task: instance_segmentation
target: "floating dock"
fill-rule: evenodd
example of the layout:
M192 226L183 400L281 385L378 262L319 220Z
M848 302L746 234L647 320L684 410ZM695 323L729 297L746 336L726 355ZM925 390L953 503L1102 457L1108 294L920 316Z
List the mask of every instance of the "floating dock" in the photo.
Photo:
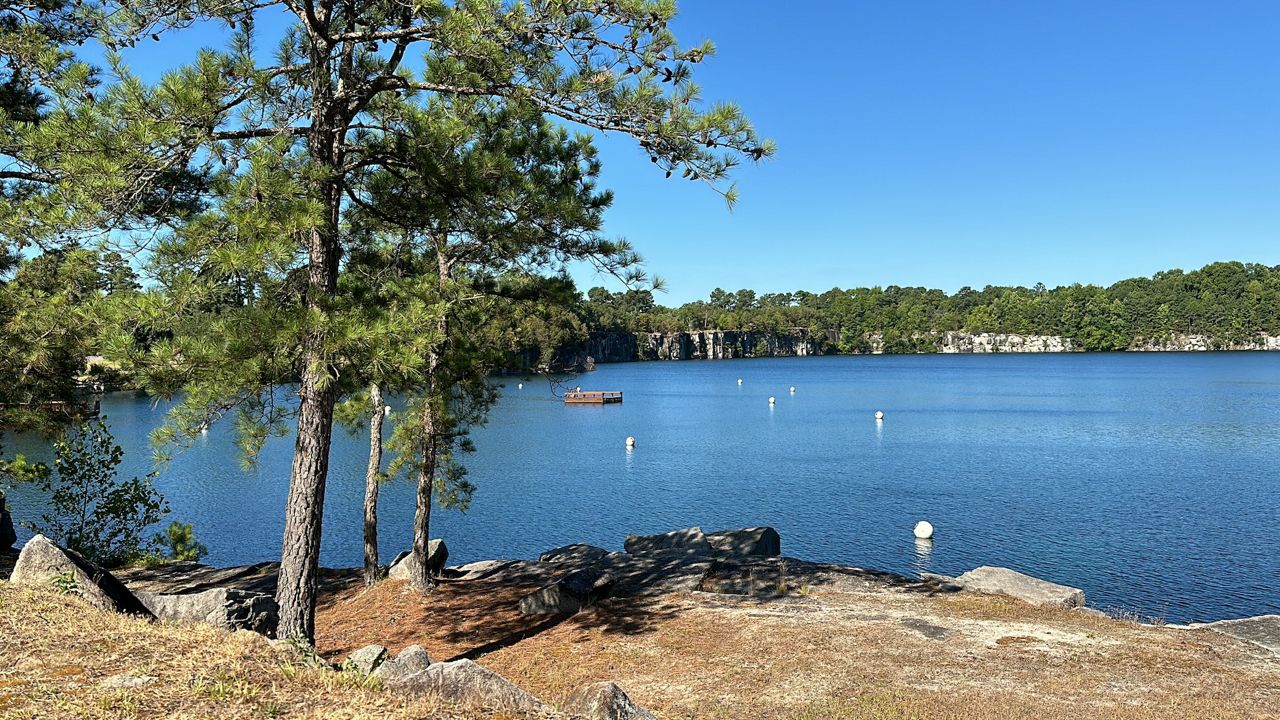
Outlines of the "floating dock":
M566 404L610 404L623 402L623 393L620 391L571 391L564 394L563 399Z

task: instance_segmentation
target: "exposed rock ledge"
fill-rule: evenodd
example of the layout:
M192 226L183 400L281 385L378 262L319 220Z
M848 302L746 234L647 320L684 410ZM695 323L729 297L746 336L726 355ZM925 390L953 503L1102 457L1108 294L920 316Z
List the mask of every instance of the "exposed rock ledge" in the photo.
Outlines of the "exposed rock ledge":
M807 330L798 329L789 332L708 330L702 331L632 333L607 331L592 332L585 346L579 349L577 364L588 366L594 363L607 363L662 360L728 359L758 357L801 357L821 354L833 347L834 335L813 337Z
M1129 349L1130 351L1151 352L1254 351L1280 351L1280 336L1256 335L1251 340L1230 342L1218 340L1206 335L1182 334L1176 334L1163 338L1136 341Z
M938 352L945 354L1027 353L1044 353L1077 352L1082 351L1082 347L1074 339L1057 336L1005 334L946 332L938 337Z
M815 334L801 329L789 331L728 331L714 330L659 333L632 333L616 331L594 331L585 345L561 350L557 366L584 370L598 363L670 360L727 359L762 357L801 357L838 353L841 338L833 331ZM1076 339L1064 336L1003 333L971 333L957 330L916 336L910 345L918 351L948 354L1045 353L1084 352L1084 347ZM1202 335L1176 334L1161 338L1136 340L1128 350L1148 352L1159 351L1187 352L1228 350L1233 351L1280 351L1280 336L1257 335L1247 340L1229 342ZM861 353L885 354L887 345L881 333L871 333L860 339Z

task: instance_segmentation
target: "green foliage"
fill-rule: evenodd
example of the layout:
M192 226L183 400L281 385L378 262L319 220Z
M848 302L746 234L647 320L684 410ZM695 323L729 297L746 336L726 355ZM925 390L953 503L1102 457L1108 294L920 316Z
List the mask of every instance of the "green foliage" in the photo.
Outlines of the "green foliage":
M78 379L85 367L85 357L90 353L98 322L96 310L100 303L100 280L95 252L78 248L52 251L17 263L8 278L0 282L0 369L7 380L0 387L0 424L8 427L53 433L58 426L75 417L82 408L77 396Z
M465 429L481 420L493 393L482 381L506 339L548 344L565 315L546 311L554 295L521 296L508 290L545 287L573 261L586 261L634 286L647 280L628 244L600 236L600 216L612 197L594 186L600 166L588 136L572 134L564 125L631 136L659 172L707 184L733 205L732 168L774 153L735 105L703 103L691 69L715 52L711 43L682 48L669 28L676 6L669 0L620 0L296 3L285 0L220 3L186 0L101 0L84 11L111 72L100 74L87 63L68 61L46 85L54 101L39 122L10 122L4 151L30 180L0 212L5 251L87 235L148 259L145 291L112 270L109 332L101 352L135 375L146 390L179 401L155 439L161 448L187 443L213 422L231 418L247 460L299 416L299 447L327 453L334 404L374 382L408 398L420 417L397 425L409 464L462 493L466 487L452 456L469 448ZM147 84L125 64L119 50L149 39L161 41L192 25L226 29L225 43ZM319 499L287 514L286 543L298 543L321 519L325 462L297 463L292 487ZM282 15L292 21L275 51L262 54L253 29L264 18L275 24ZM287 556L281 580L300 581L315 568L314 558ZM283 631L309 633L309 610L282 606ZM514 306L547 323L532 332L501 319ZM299 605L308 603L310 590L300 584Z
M95 562L111 568L145 557L151 550L150 543L144 541L144 532L168 512L167 504L152 485L151 476L117 480L117 468L123 457L123 449L114 442L104 418L81 423L55 442L54 473L37 480L37 485L50 494L51 512L42 516L41 522L27 524L31 529L51 536Z
M1119 351L1138 343L1167 341L1177 335L1204 335L1217 347L1249 342L1261 335L1280 335L1280 267L1222 261L1191 272L1174 270L1122 281L1107 288L1079 284L1049 289L1043 287L987 287L979 291L966 287L950 295L940 290L903 287L835 289L819 294L801 291L756 297L752 291L713 290L708 300L693 302L677 308L633 306L625 293L610 293L599 287L588 290L581 312L593 330L615 330L631 332L715 329L839 331L834 351L845 353L869 353L878 345L887 353L935 352L940 334L949 331L1063 336L1077 340L1086 351Z
M51 581L54 589L59 593L65 595L79 595L81 591L77 582L74 571L68 570L53 577Z
M154 542L161 550L168 560L180 562L185 561L200 561L207 553L207 548L197 540L191 524L173 521L164 531L156 536Z

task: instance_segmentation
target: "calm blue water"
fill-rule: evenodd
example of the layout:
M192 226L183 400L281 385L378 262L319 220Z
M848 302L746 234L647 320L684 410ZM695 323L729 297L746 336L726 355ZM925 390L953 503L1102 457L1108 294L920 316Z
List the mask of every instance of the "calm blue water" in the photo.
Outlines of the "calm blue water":
M488 426L474 433L479 452L466 460L479 489L469 512L436 512L432 535L447 538L453 562L499 557L531 558L556 545L583 541L618 550L628 532L647 533L694 525L710 529L768 524L779 528L785 554L912 573L925 570L953 575L982 564L1002 565L1086 589L1090 605L1187 622L1280 611L1280 353L1140 354L844 357L607 365L575 381L587 389L623 390L626 403L607 407L563 406L545 380L511 378ZM226 428L215 427L196 447L178 456L157 479L177 518L194 523L213 564L237 564L278 558L292 439L273 441L254 470L243 471ZM360 564L360 509L368 440L340 431L335 438L322 559L330 567ZM116 395L103 403L133 473L150 468L145 436L163 416L145 400ZM382 493L382 552L388 557L408 546L414 504L410 484L395 480ZM933 522L938 534L930 547L915 544L911 527L922 517ZM33 514L39 502L27 489L13 494L19 518ZM633 453L623 447L628 434L639 441ZM872 420L877 408L887 413L883 424Z

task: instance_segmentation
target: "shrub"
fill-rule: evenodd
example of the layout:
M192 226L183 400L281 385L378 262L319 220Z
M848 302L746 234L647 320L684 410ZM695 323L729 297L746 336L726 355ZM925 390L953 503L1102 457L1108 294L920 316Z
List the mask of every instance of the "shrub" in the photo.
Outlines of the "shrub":
M79 425L55 442L54 472L35 479L35 483L51 495L51 512L42 516L40 523L24 523L31 529L59 539L67 546L95 562L108 567L118 566L146 557L153 543L144 542L143 533L168 513L168 506L152 484L153 474L121 481L117 479L118 466L123 458L123 450L114 440L104 419L96 418Z
M156 536L155 541L162 551L166 552L168 560L177 561L199 561L207 552L207 548L197 540L191 524L174 521L163 532Z

